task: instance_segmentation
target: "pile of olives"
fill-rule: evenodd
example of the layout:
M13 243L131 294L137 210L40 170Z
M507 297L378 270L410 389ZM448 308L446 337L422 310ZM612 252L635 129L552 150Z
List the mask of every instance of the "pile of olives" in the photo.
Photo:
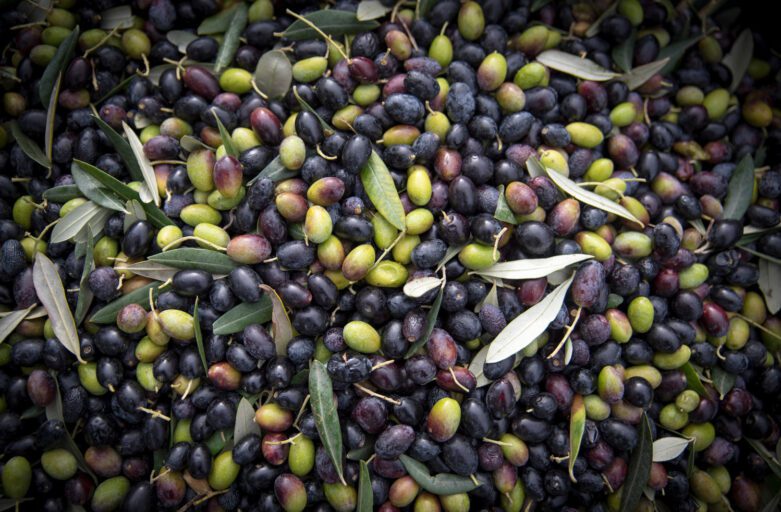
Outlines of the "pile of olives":
M26 0L4 9L0 80L0 508L37 511L445 511L773 511L781 501L781 99L781 59L765 34L740 26L737 10L718 2L469 0L408 1Z

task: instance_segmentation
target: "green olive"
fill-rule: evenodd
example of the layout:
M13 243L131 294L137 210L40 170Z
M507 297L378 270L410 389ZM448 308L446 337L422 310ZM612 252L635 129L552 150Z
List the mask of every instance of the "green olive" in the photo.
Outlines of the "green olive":
M369 354L377 352L380 348L381 340L379 333L368 323L361 321L351 321L346 324L343 329L343 336L346 344L351 348L356 351Z

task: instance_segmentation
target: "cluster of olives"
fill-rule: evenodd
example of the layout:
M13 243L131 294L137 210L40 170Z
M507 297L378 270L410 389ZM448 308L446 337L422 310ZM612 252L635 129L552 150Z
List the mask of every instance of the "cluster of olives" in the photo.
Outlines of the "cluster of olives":
M325 5L310 1L112 0L24 1L0 14L7 44L0 61L0 406L0 494L19 510L62 511L441 511L758 511L779 498L781 419L781 269L781 186L780 59L760 33L743 32L704 0L672 6L649 0L543 2L498 0L417 2L338 0ZM513 356L485 362L493 339L522 338L535 313L569 277L568 290L542 335L524 341ZM490 271L495 265L581 254L582 261L528 280ZM46 258L57 271L43 280L39 263ZM560 176L591 195L578 194L551 177ZM665 58L641 83L636 76Z

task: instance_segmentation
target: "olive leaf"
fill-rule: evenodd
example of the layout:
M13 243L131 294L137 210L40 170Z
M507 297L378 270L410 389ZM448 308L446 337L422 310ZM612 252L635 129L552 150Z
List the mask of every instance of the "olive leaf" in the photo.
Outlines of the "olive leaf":
M276 156L273 160L271 160L261 172L247 183L248 188L258 180L264 178L268 178L274 182L278 182L284 180L297 176L299 171L295 170L289 170L282 165L280 156Z
M38 304L34 304L25 309L12 311L10 312L0 320L0 343L2 343L16 328Z
M751 154L746 154L738 163L735 168L729 181L727 195L724 201L724 207L720 218L727 219L741 220L751 203L754 190L754 162Z
M336 9L326 9L309 13L302 16L324 33L332 36L351 35L370 31L378 27L379 23L373 20L359 21L355 13ZM308 24L298 18L282 32L282 37L294 41L314 39L320 38L322 36Z
M593 61L555 49L542 51L536 58L538 62L554 70L574 76L585 80L600 81L605 81L613 79L620 75L604 68Z
M371 480L367 462L361 459L360 464L359 481L358 498L356 510L358 512L373 512L373 492Z
M671 436L658 439L652 443L652 462L664 462L672 460L676 458L684 452L686 448L692 441L692 439Z
M11 133L15 141L24 154L40 165L45 168L51 168L52 164L38 145L38 144L25 134L23 132L15 120L8 123Z
M596 36L599 32L601 23L606 19L616 12L618 2L614 1L608 8L602 12L598 18L589 26L584 35L584 36L588 38Z
M180 146L185 152L189 153L198 149L204 149L213 150L216 148L213 148L199 139L191 135L184 135L180 140Z
M540 161L536 156L532 155L526 161L526 165L527 171L532 178L540 176L546 176L546 172L544 167Z
M43 198L50 202L60 203L64 203L70 200L79 197L83 196L76 185L62 185L50 188L43 192Z
M570 477L573 483L577 481L574 474L574 468L576 460L580 451L582 439L585 431L586 417L586 412L583 398L581 394L576 394L573 398L570 414L569 436L570 446L570 451L568 459L568 469Z
M117 265L117 269L125 269L137 275L158 281L164 282L173 277L180 270L161 263L147 260L131 264L127 266L123 265Z
M253 76L254 82L258 89L270 98L275 99L284 97L289 90L292 83L292 66L285 52L277 49L265 53L258 62Z
M160 197L158 191L156 176L152 164L144 152L143 145L134 131L127 123L123 121L123 129L129 144L134 154L148 191L151 195L153 201L156 206L160 207Z
M628 467L627 473L622 487L620 507L620 511L631 511L636 510L641 496L649 478L652 460L652 435L650 421L645 411L638 426L638 442L632 452Z
M50 161L52 160L52 155L54 139L54 132L56 117L56 111L59 94L62 78L62 72L58 73L58 74L51 93L47 111L46 114L46 119L44 141L44 153L47 159Z
M588 254L571 254L567 255L559 255L546 258L516 260L497 263L483 270L473 272L479 276L505 279L534 279L547 276L555 272L566 268L569 266L593 258Z
M372 152L367 162L360 172L360 178L366 194L379 213L392 225L401 231L405 229L405 212L393 180L387 167L384 162L374 150Z
M405 360L416 354L419 349L425 345L435 326L442 303L445 281L443 278L439 292L432 305L432 306L427 315L425 328L422 334L410 347L405 355Z
M115 28L120 29L127 29L132 27L134 23L131 7L128 5L124 5L105 10L100 14L101 23L100 27L104 30L111 30Z
M709 394L702 382L700 374L694 366L690 362L686 362L681 368L687 379L687 387L698 393L702 397L707 397Z
M135 200L140 202L150 221L155 227L160 228L167 225L173 225L173 221L167 217L165 213L153 204L142 202L140 197L137 192L115 178L94 166L77 159L72 160L78 164L81 168L107 188L117 194L123 200L128 201Z
M235 444L237 443L247 436L253 434L260 435L261 431L259 426L255 421L255 409L251 402L246 398L242 398L238 404L235 419L233 438Z
M631 90L639 88L655 75L663 70L669 62L669 57L668 57L630 69L619 78L626 83L627 87Z
M113 96L119 92L125 90L127 86L130 82L136 76L131 74L121 81L107 92L95 102L94 101L95 105L100 105L104 101L109 98Z
M54 263L43 253L37 253L33 267L33 284L38 298L47 311L55 336L65 348L75 356L80 362L84 363L80 353L80 342L74 319L69 308L60 276Z
M481 387L490 384L491 380L484 376L484 369L485 361L489 347L488 345L482 347L472 359L468 367L469 372L473 374L476 380L476 387Z
M392 10L392 6L387 6L378 0L361 0L357 7L356 16L359 21L364 21L377 19L382 17Z
M185 54L187 46L199 37L195 33L185 30L171 30L166 33L166 39L171 43L176 46L180 53Z
M126 209L123 222L123 231L127 232L130 227L136 222L140 220L147 220L146 213L141 202L135 200L126 201L125 208Z
M499 194L497 202L497 206L494 213L494 218L500 221L508 223L513 225L517 224L515 217L506 200L504 191L506 190L503 184L498 187Z
M266 284L261 284L260 287L270 298L272 306L272 332L276 347L277 354L281 356L285 356L287 352L287 345L294 335L293 328L289 316L281 299L275 290Z
M144 177L139 163L127 139L123 137L97 115L93 115L94 120L98 126L105 134L125 164L133 180L140 181L144 181Z
M779 478L781 478L781 462L775 458L772 452L764 446L762 442L758 440L747 438L743 438L765 462L773 473Z
M237 4L234 5L214 15L203 20L197 28L197 35L207 35L222 34L226 32L229 28L234 15L234 12L237 8Z
M631 34L619 44L613 47L611 54L613 60L618 67L624 72L628 72L632 67L636 37L636 31L634 28Z
M711 370L711 378L714 388L718 391L720 399L723 399L726 394L734 387L736 380L736 375L728 372L717 366L714 366Z
M93 247L94 244L92 232L88 226L84 243L86 245L84 253L84 263L79 283L79 289L76 308L74 314L74 318L77 326L82 323L93 300L93 294L88 284L88 279L90 274L94 268Z
M366 443L362 446L349 451L345 457L349 460L357 461L366 460L374 454L374 447L375 441L373 437L367 436Z
M329 456L339 477L340 481L344 484L342 457L342 438L339 417L337 413L332 383L325 366L319 361L315 359L310 364L308 387L310 396L310 402L320 440Z
M73 162L71 166L71 174L78 189L84 196L93 202L103 207L116 211L125 212L125 207L123 201L115 194L102 185L102 184L81 168L78 163Z
M58 75L63 72L70 61L76 47L80 32L78 25L70 33L59 45L53 57L44 70L38 85L38 94L41 100L41 105L49 105L51 97L53 93Z
M200 323L199 312L199 297L196 296L193 312L193 317L194 335L196 342L196 344L205 373L208 373L208 368L203 341L203 336Z
M415 298L419 298L421 297L431 290L441 285L443 279L436 277L422 277L407 282L403 288L403 293L409 297Z
M248 9L245 2L240 2L235 10L231 19L229 27L225 33L217 55L215 59L215 74L220 74L220 72L231 64L233 60L240 43L239 39L247 24L248 20Z
M538 11L550 3L551 3L552 0L534 0L531 5L530 10L530 12L536 12Z
M271 319L272 311L272 306L270 298L265 294L257 303L241 303L225 313L216 320L212 326L214 335L224 335L231 334L242 331L247 326L253 324L262 324L267 322Z
M72 454L76 460L77 466L91 477L97 483L97 477L87 464L81 451L74 441L71 435L66 432L62 439L54 445L66 450ZM55 397L51 404L46 407L45 411L47 420L58 420L64 422L63 407L60 389L58 379L54 378L56 390Z
M702 35L697 35L677 41L671 43L660 49L660 50L657 56L657 62L666 58L669 59L664 67L659 72L664 75L668 74L674 70L680 60L688 49L695 44L701 39Z
M641 226L645 225L625 208L619 204L596 193L585 189L563 175L552 169L545 167L546 174L562 191L581 202L613 214L636 223Z
M212 111L215 119L226 154L235 158L238 158L240 153L236 148L234 144L230 133L226 128L217 114L216 111Z
M293 87L293 93L297 101L302 109L313 114L320 124L323 129L326 133L335 131L329 123L305 100L301 97L297 87Z
M239 266L225 254L213 250L200 248L178 248L148 256L148 260L184 270L189 269L200 269L215 274L228 274Z
M774 512L781 509L781 491L778 491L765 505L760 512Z
M548 328L549 324L556 318L566 297L567 291L572 283L575 274L573 273L570 278L552 291L539 302L519 315L504 328L489 345L489 350L485 360L489 363L498 362L519 352L531 343Z
M732 46L730 51L723 57L722 64L730 70L732 78L729 90L734 91L739 85L747 71L753 55L754 45L753 35L751 29L745 28L740 34Z
M775 315L781 308L781 265L761 258L758 264L759 268L759 276L758 285L764 296L767 307L770 312Z
M53 243L57 243L69 241L73 239L89 227L94 234L101 231L105 223L111 215L111 211L90 201L87 201L71 211L56 224L53 229L50 240Z
M474 483L470 478L454 474L442 473L432 476L426 465L406 455L403 454L398 457L400 461L409 474L421 487L432 494L441 495L446 495L463 493L473 491L479 484Z
M118 312L125 306L129 304L138 304L149 310L149 291L151 288L153 299L157 296L159 287L161 283L156 282L152 282L134 290L131 292L111 302L93 314L90 318L90 322L99 324L114 323Z

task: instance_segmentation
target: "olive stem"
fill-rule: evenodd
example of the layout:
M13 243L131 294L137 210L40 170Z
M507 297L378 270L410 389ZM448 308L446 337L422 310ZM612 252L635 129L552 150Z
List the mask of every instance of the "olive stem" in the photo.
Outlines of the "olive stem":
M187 162L179 160L159 160L150 162L153 165L169 164L170 165L185 165L188 163Z
M508 443L493 439L485 437L484 438L483 436L482 441L500 446L507 446L505 447L513 446L509 443Z
M779 340L781 340L781 336L760 324L743 315L739 313L735 312L734 315L766 333Z
M117 291L121 289L125 278L125 274L120 274L117 286L116 287Z
M44 228L41 232L38 237L35 238L36 241L40 241L47 232L55 225L60 221L60 219L56 219L56 220L44 227Z
M391 359L390 358L389 360L379 363L373 366L372 367L370 371L374 371L376 370L395 363L395 360Z
M603 474L601 474L601 476L606 485L610 492L611 493L615 492L606 476Z
M173 247L179 246L182 242L186 241L191 240L204 244L216 250L220 251L225 252L227 249L211 242L202 238L195 236L186 236L173 241L161 249L161 252L164 252Z
M251 85L254 91L265 100L268 100L268 96L264 93L262 92L253 78L251 81Z
M324 153L321 148L319 143L316 146L316 153L324 159L330 161L336 160L339 157L335 155L334 156L330 156Z
M766 259L766 260L777 264L781 264L781 259L775 258L765 254L761 253L750 248L746 246L739 245L736 247L762 259Z
M146 58L146 54L142 54L142 58L144 65L144 71L141 71L137 70L136 73L140 76L144 77L148 77L150 73L150 66L147 56ZM177 70L177 75L178 73L178 68Z
M455 374L455 373L452 366L448 369L452 377L455 384L462 390L466 393L468 393L469 389L460 383L460 382Z
M310 395L308 394L307 394L297 415L294 422L294 426L296 426L297 427L300 420L310 399Z
M378 266L378 265L387 255L397 244L406 234L406 230L402 230L393 242L387 247L376 261L369 270L369 272Z
M472 481L476 486L480 486L481 485L474 474L472 474L471 473L470 478Z
M158 317L158 314L154 306L153 291L151 287L148 291L148 296L150 308L151 312L152 310L153 318L157 321Z
M574 319L567 329L564 335L559 343L555 349L547 358L548 359L556 356L556 355L561 349L565 344L567 340L573 331L580 317L582 310L582 305L577 310Z
M304 435L300 432L287 439L280 441L270 441L265 444L269 445L274 446L280 445L291 444L295 444L295 439L302 435Z
M119 27L115 26L111 31L104 36L97 44L85 50L83 54L82 58L87 58L91 52L101 47L107 41L113 36L115 35Z
M147 408L142 406L138 406L137 410L147 413L156 418L159 418L169 422L171 421L171 418L162 413L158 410Z
M495 235L495 240L493 246L493 251L492 256L494 260L498 261L498 246L500 242L502 237L508 230L508 229L505 225L497 235Z
M322 37L328 42L332 44L343 57L343 58L349 62L350 58L334 40L309 20L302 16L287 8L286 13L307 25L318 33Z
M394 405L400 405L401 402L386 396L382 395L371 390L359 384L355 383L354 386L359 390L369 395L383 400Z

